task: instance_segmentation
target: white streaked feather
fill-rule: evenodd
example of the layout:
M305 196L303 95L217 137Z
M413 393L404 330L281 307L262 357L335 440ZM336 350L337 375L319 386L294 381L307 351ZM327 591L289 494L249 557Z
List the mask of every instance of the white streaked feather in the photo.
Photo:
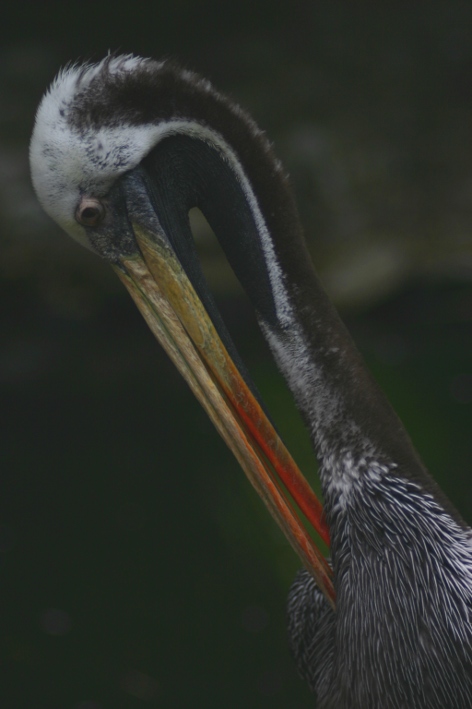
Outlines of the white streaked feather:
M142 125L134 125L127 123L117 126L75 128L70 116L78 92L84 90L101 72L106 61L109 74L132 72L141 64L151 64L150 60L127 56L105 59L101 63L80 68L75 66L62 71L54 81L38 108L30 149L31 172L34 188L46 212L71 236L85 246L91 248L84 228L75 221L75 210L83 194L103 198L118 178L138 165L160 141L172 135L180 134L202 140L217 150L231 167L243 190L259 234L275 301L277 318L282 326L289 326L293 320L292 307L286 291L282 270L275 254L273 244L251 183L234 151L220 133L191 119L168 120ZM200 79L199 88L208 92L212 91L211 83ZM195 75L185 70L181 77L193 80ZM155 71L164 64L152 62ZM253 131L260 132L251 120Z

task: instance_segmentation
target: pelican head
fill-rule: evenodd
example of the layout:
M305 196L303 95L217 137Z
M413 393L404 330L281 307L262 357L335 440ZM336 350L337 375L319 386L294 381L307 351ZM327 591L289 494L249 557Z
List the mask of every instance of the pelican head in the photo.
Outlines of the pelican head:
M223 245L243 281L259 283L254 292L262 319L283 321L291 310L267 226L247 170L238 153L248 135L258 142L258 157L283 179L282 171L265 138L246 114L213 89L209 82L170 63L128 56L107 57L99 64L67 68L59 74L39 105L30 150L33 184L43 208L71 237L109 261L131 294L151 328L183 374L291 542L333 602L332 573L274 479L274 468L323 538L329 540L320 505L264 413L255 390L220 317L200 270L188 222L188 209L199 206L219 232L224 219L230 218ZM246 234L246 252L237 238L241 228ZM246 273L248 253L255 261Z

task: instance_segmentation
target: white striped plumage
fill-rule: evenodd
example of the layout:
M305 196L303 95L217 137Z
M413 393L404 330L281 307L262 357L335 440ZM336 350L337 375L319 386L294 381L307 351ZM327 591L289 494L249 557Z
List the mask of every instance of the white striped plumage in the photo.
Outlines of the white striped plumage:
M170 77L177 87L164 113L150 111L152 78L166 71L166 64L129 57L108 57L101 64L66 69L53 84L39 108L31 146L32 182L45 209L72 237L89 246L88 231L75 220L75 210L83 195L104 198L125 173L133 170L169 136L182 136L204 144L217 153L244 197L264 261L272 307L257 313L262 331L306 421L318 458L332 541L332 557L337 593L337 609L335 614L305 572L297 578L289 599L291 643L301 671L318 695L320 706L326 709L472 709L472 533L426 472L401 424L372 380L312 271L305 263L297 218L279 162L273 156L268 142L250 118L196 75L180 70ZM131 105L127 90L136 77L135 95L140 92L141 113ZM265 181L284 204L269 201ZM258 299L264 287L262 282L249 284ZM188 93L191 100L174 109L182 97L178 92ZM257 177L258 162L265 165L266 173ZM196 115L186 112L189 103L196 108ZM220 109L225 117L212 124ZM244 138L253 141L246 152ZM296 233L289 233L287 225L294 225ZM206 102L212 115L205 117ZM106 102L109 91L114 103Z

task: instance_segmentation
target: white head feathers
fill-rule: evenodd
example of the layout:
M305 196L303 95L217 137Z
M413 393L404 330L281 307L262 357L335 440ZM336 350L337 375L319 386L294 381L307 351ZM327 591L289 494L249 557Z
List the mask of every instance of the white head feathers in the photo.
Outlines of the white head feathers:
M90 246L84 230L74 218L76 208L82 195L92 193L98 197L105 195L115 180L122 174L136 166L151 149L156 142L158 130L157 125L134 125L125 122L111 121L98 126L93 116L84 115L79 123L76 119L77 106L85 104L97 96L105 80L112 81L130 73L138 67L145 69L151 65L155 71L157 62L130 56L123 56L105 59L98 64L81 67L73 66L65 69L57 77L43 98L37 112L30 148L30 158L33 186L44 209L66 232L85 246Z

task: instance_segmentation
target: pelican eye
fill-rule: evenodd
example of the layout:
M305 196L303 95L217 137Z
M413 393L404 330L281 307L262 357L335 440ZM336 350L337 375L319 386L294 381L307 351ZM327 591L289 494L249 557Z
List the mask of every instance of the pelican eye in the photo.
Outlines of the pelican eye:
M102 221L105 215L105 207L98 199L92 198L83 198L77 208L75 215L76 221L85 226L95 227Z

